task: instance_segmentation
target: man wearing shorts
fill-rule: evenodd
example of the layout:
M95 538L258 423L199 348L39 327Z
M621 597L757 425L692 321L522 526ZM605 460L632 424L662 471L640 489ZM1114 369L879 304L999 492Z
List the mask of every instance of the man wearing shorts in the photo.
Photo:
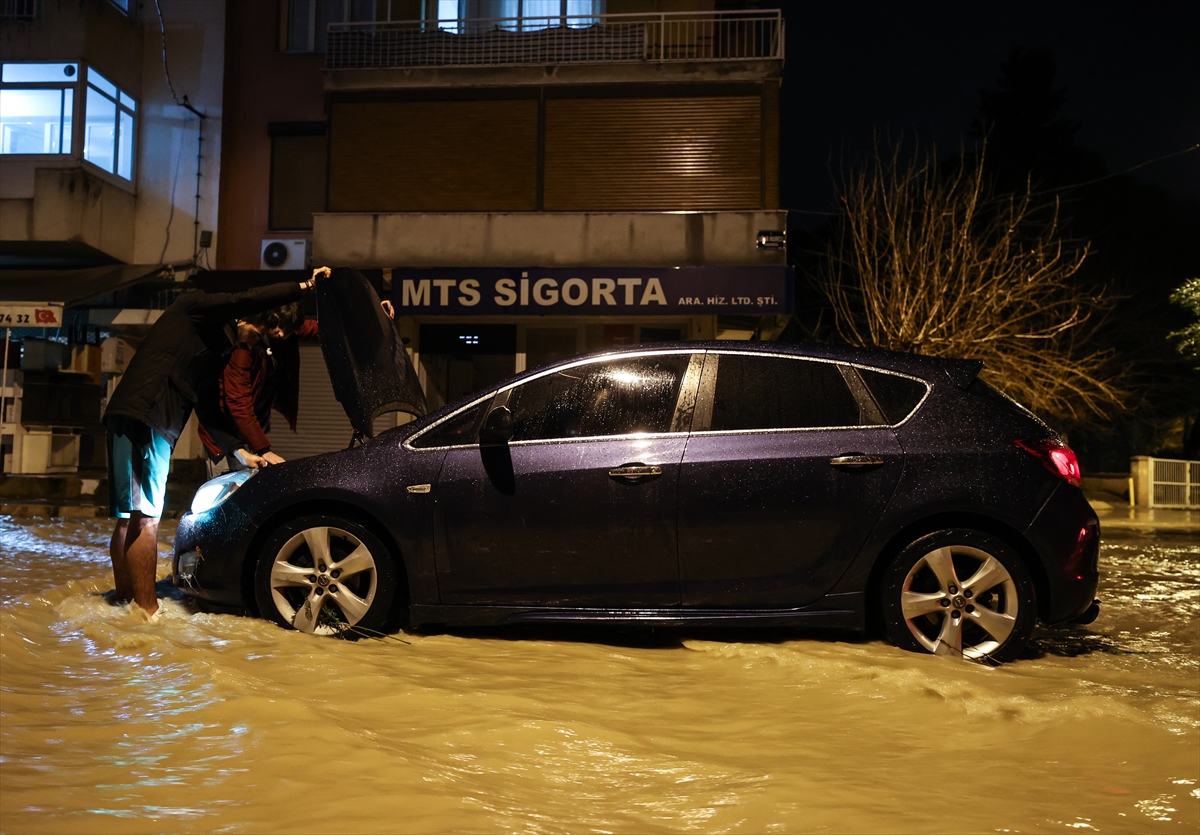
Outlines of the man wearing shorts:
M329 268L320 268L305 283L283 282L240 293L186 293L168 307L143 339L108 403L104 416L108 431L108 477L111 515L118 519L109 545L118 602L135 602L148 616L157 613L156 580L158 523L162 513L171 452L202 393L216 385L225 357L232 349L237 335L232 324L236 319L293 302L321 276L328 276Z

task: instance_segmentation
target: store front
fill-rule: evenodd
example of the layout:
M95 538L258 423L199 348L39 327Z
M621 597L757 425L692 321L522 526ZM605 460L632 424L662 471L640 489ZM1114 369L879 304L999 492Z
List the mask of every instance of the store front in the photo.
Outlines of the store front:
M759 317L791 314L793 281L789 267L763 267L428 269L395 269L384 271L401 332L407 339L431 408L436 408L518 373L580 354L636 344L717 339L719 316Z
M733 316L745 321L787 316L793 309L793 270L783 266L749 267L612 268L497 268L382 269L381 294L395 305L397 326L408 347L431 411L521 372L582 354L637 344L710 340L722 337L721 319ZM292 433L281 418L272 422L272 447L287 459L345 448L353 432L335 396L318 342L302 343L298 432ZM383 415L375 421L375 433L411 419L407 415Z

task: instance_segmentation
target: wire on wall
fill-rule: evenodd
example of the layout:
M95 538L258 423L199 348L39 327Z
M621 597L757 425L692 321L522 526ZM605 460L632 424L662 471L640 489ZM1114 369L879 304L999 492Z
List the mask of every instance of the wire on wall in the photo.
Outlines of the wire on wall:
M199 241L200 233L200 224L199 213L201 197L202 166L204 137L203 129L206 116L191 103L186 93L180 98L177 94L170 75L165 25L160 0L154 0L160 27L162 47L162 60L165 78L173 100L177 106L182 107L198 117L197 138L197 150L193 253L192 260L193 266L197 263L200 251ZM174 213L174 190L172 186L171 207L168 217L164 247L160 261L164 259L170 239L170 229Z

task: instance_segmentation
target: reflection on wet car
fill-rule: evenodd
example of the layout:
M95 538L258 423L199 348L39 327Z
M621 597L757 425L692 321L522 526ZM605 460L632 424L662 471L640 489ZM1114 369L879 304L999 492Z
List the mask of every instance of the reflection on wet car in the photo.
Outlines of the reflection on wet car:
M621 624L880 628L895 645L915 651L1006 661L1019 653L1037 623L1088 622L1096 613L1098 520L1080 490L1076 456L1047 425L979 378L980 363L825 346L754 343L689 343L636 348L577 358L522 375L349 449L216 480L202 487L179 526L175 554L175 582L189 594L215 605L247 610L288 627L316 633L560 621Z

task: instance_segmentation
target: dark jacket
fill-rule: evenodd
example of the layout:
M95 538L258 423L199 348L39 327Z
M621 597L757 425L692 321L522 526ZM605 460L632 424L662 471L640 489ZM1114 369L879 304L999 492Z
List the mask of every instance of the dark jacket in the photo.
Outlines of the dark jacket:
M224 326L237 318L281 306L299 298L302 292L298 282L287 281L239 293L190 293L182 295L165 311L143 339L107 406L105 417L121 415L143 422L163 435L174 446L189 416L198 402L215 408L223 358L234 348Z

